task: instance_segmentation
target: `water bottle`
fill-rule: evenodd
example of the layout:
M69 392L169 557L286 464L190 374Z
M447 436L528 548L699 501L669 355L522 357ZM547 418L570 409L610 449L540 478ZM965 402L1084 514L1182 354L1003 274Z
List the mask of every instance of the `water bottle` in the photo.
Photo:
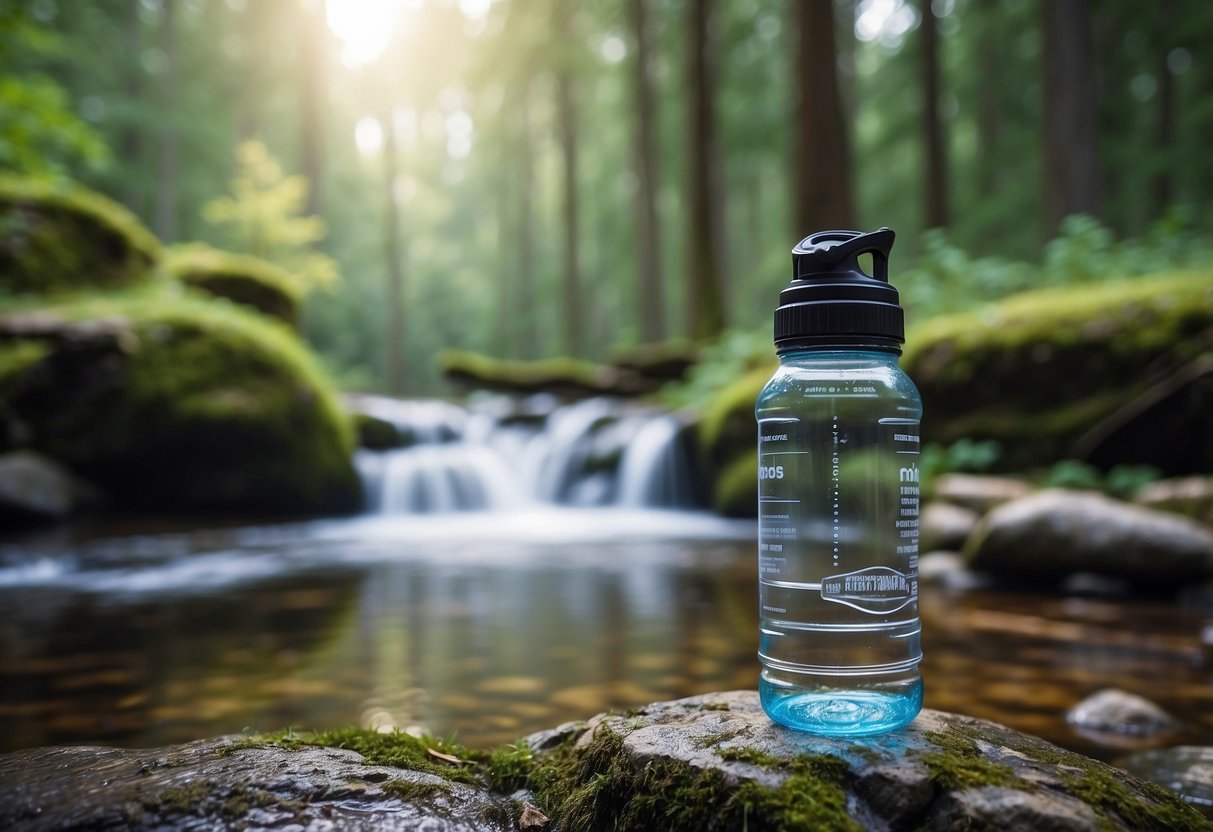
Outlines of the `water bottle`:
M821 735L860 736L893 730L914 720L922 704L920 628L917 599L920 422L922 402L914 385L898 366L905 326L898 293L888 280L888 259L895 232L883 227L875 232L827 231L808 236L793 249L793 278L775 311L774 341L781 364L758 397L759 457L760 699L769 718L784 726ZM871 255L871 274L865 273L858 258Z

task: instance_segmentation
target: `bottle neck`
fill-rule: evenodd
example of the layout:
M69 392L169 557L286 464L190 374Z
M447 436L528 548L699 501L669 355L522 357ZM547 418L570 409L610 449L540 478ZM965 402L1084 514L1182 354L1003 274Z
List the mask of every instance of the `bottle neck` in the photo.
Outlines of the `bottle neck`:
M864 345L836 345L806 346L800 345L784 347L777 350L777 355L781 363L804 361L841 361L898 365L901 350L882 344L866 344Z

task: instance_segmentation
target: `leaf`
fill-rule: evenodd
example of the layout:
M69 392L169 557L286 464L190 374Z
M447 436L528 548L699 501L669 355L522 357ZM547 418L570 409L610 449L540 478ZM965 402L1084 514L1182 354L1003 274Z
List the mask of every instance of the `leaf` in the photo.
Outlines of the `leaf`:
M461 759L455 756L441 752L433 748L427 748L426 750L429 755L447 762L457 765L465 764L467 761Z
M527 829L542 828L548 824L550 819L535 806L527 802L523 808L518 823L519 828L524 830Z

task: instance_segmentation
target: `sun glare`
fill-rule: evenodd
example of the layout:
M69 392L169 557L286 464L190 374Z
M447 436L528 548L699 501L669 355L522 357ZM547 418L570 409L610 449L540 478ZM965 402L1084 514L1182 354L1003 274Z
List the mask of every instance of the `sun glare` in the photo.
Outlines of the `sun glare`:
M391 41L393 30L402 7L402 0L339 0L327 4L326 17L329 28L342 45L340 59L347 67L354 68L371 63L385 51Z

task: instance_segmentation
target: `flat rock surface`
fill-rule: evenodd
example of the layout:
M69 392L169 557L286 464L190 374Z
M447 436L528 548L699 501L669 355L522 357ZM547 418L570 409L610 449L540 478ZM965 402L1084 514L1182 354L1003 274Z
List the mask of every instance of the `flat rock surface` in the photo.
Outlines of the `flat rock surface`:
M444 780L434 775L390 767L366 765L358 753L334 748L307 747L296 750L253 748L223 751L239 738L228 737L159 749L122 749L91 747L55 747L16 752L0 757L0 830L230 830L285 829L313 832L359 832L507 830L514 828L508 799L475 787ZM393 794L409 794L408 800Z
M1073 573L1086 572L1126 579L1146 588L1175 588L1213 574L1213 530L1192 520L1111 499L1095 493L1046 490L992 509L970 537L964 551L971 567L1012 580L1059 580Z

